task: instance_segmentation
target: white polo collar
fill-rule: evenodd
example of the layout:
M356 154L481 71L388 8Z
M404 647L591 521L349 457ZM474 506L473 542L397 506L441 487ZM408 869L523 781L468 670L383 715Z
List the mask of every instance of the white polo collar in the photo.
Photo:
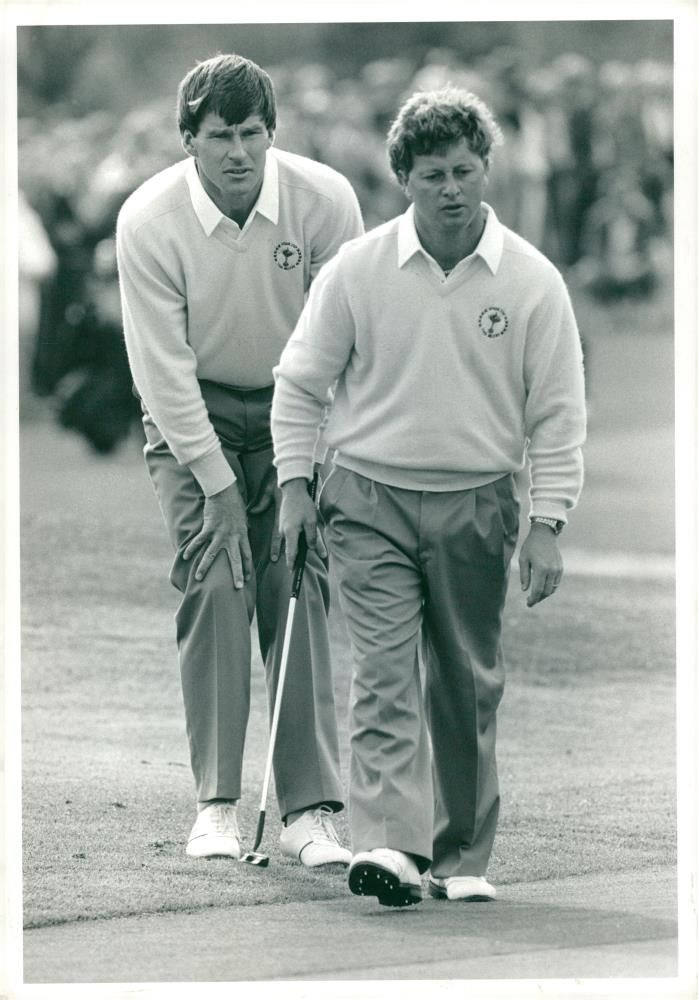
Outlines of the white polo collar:
M228 224L234 222L225 216L215 204L205 190L198 175L195 158L190 157L186 167L186 178L194 210L207 237L211 235L220 222L225 219ZM261 214L274 224L278 224L279 210L279 195L278 162L272 148L266 154L263 182L258 198L245 224L245 229L256 213Z
M483 206L486 210L486 217L485 226L480 240L471 256L478 255L484 260L492 273L496 274L501 259L503 247L503 229L494 211L490 206L483 202ZM398 227L398 267L402 268L415 254L420 253L428 259L432 259L419 240L414 220L414 205L411 204L400 219Z

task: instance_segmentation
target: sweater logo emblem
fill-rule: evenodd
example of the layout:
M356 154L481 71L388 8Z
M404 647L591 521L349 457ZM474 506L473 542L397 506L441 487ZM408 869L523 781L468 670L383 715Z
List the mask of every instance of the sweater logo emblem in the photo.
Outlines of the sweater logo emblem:
M285 241L278 244L274 250L274 260L279 267L284 270L289 270L298 266L301 262L303 258L302 251L295 243Z
M481 312L478 321L478 325L481 332L488 338L495 338L503 335L508 326L508 319L503 309L499 307L488 307Z

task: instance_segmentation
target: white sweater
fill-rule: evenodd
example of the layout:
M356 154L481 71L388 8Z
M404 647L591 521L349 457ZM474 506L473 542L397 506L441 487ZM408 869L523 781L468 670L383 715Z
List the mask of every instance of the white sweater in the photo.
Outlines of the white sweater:
M273 149L267 154L264 180L257 204L242 230L218 210L200 184L193 159L184 160L150 178L125 201L117 221L117 247L125 338L134 381L144 404L179 462L189 467L208 496L235 481L202 399L198 379L205 379L245 389L273 385L272 371L303 307L306 293L320 266L332 258L342 243L363 232L359 204L349 182L334 170L306 158Z
M484 233L474 253L460 262L447 278L419 243L411 210L346 245L317 277L301 318L277 365L272 425L279 482L310 475L312 446L327 388L337 380L334 403L324 433L329 447L337 449L335 462L388 485L434 491L469 488L522 468L527 451L531 466L531 513L566 520L566 512L576 504L582 484L581 446L585 436L585 396L580 340L566 288L558 270L536 249L499 223L489 206Z

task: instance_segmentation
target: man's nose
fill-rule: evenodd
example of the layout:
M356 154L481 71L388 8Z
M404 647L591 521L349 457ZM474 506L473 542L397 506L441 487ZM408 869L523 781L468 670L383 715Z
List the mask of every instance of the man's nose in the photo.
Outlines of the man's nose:
M460 185L455 175L446 175L443 184L443 193L448 197L457 197L460 193Z
M233 135L228 146L227 155L232 159L239 160L245 158L246 152L241 137L237 135Z

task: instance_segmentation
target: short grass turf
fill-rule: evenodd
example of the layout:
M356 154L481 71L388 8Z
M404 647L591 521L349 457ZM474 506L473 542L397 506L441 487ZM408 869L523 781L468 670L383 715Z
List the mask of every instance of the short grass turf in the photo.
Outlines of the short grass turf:
M313 873L282 857L278 849L279 820L271 795L262 849L272 858L268 870L225 861L195 861L184 856L184 844L193 816L193 798L172 623L176 600L165 579L169 558L157 511L140 483L141 467L124 454L113 482L99 485L92 459L71 453L71 470L86 489L43 515L29 502L23 537L23 775L24 904L26 926L128 914L330 897L347 893L343 871ZM505 626L508 681L499 721L499 761L503 800L500 827L490 871L494 882L503 883L597 871L618 871L671 862L674 857L674 781L673 588L667 583L568 577L557 596L535 610L527 610L513 573ZM267 721L261 661L254 658L253 704L246 753L241 821L246 850L252 847L266 750ZM342 746L347 747L346 710L351 663L343 622L336 611L332 617L333 651ZM72 442L52 439L52 429L32 429L37 450L51 443L53 452ZM337 826L347 835L343 816Z
M272 858L267 870L220 860L203 862L185 858L184 843L195 812L172 623L177 598L167 582L170 552L136 442L109 460L94 459L77 439L36 418L22 427L22 723L24 908L26 927L120 915L332 897L347 894L343 871L311 872L282 857L278 849L279 820L271 793L262 849ZM498 755L503 807L489 875L499 884L590 872L615 872L671 863L675 860L675 781L674 592L672 582L568 576L558 594L537 609L526 610L514 568L504 630L508 678L499 718ZM585 492L561 547L663 554L673 551L671 296L649 307L602 310L587 301L576 304L587 342L591 412ZM253 665L253 704L247 743L241 816L245 850L253 845L268 732L261 662ZM347 747L346 708L351 664L344 624L335 610L331 619L335 675L342 746ZM346 837L344 816L336 824Z

